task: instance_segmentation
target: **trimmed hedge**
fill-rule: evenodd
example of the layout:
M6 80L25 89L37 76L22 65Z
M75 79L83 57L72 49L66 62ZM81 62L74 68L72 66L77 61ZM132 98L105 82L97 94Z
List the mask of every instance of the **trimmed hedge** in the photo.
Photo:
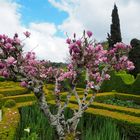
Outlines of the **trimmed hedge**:
M16 103L22 102L26 102L35 100L36 98L33 94L29 94L27 95L22 95L12 96L4 97L3 100L5 102L10 99L12 99L16 101Z
M5 82L0 82L0 88L10 88L21 87L19 82L7 81L3 81Z
M115 98L122 100L129 100L133 101L137 104L140 104L140 95L135 95L122 93L115 93Z
M134 116L140 117L140 109L137 109L124 107L113 105L101 103L96 102L92 102L94 103L89 106L95 108L99 109L103 109L111 111L114 111L127 114ZM69 101L72 103L77 104L76 100L73 98Z
M118 112L114 112L107 110L102 109L92 108L89 107L86 111L86 113L89 113L96 116L105 117L109 118L116 121L119 124L124 128L125 128L125 132L126 130L128 134L129 132L129 135L133 137L133 135L136 139L136 136L139 140L140 138L140 117L133 116L125 114L120 113ZM70 103L68 107L72 109L78 109L78 105ZM51 104L55 104L55 102L53 101L48 102Z
M31 101L35 101L36 99L35 95L32 93L28 94L22 95L11 96L5 97L2 98L3 103L10 99L12 99L16 101L16 103L19 103ZM46 98L47 100L51 100L55 98L54 97L51 91L49 91L45 89L44 92L45 90Z
M12 89L9 88L7 89L0 89L0 94L3 94L5 96L12 96L24 94L30 93L28 89L22 88L10 88Z
M111 77L109 81L104 81L101 87L101 90L99 91L104 92L109 92L113 90L117 91L116 92L126 93L135 94L139 94L140 96L140 75L139 73L134 81L132 77L130 74L123 73L125 74L122 73L122 74L119 73L118 75L116 72L112 72L110 73Z
M6 101L4 105L4 107L9 108L14 107L16 104L15 100L11 99L10 99Z

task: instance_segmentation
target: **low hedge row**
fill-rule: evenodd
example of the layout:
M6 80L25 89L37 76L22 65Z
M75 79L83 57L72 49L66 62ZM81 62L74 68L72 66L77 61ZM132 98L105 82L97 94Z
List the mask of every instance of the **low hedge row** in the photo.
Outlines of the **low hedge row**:
M15 108L6 109L8 108L3 108L3 118L1 122L0 123L0 140L14 140L14 138L18 124L19 123L20 115L17 108L13 107Z
M7 81L1 82L0 80L0 88L8 88L21 87L19 82Z
M10 88L12 89L8 88L10 89L0 89L0 94L4 95L5 96L12 96L19 95L23 94L30 93L28 89L22 88Z
M126 130L128 134L129 132L129 135L133 137L134 135L135 139L137 136L137 139L140 139L140 117L132 116L127 114L123 114L118 112L114 112L107 110L102 109L92 108L89 107L86 111L86 113L89 113L96 116L107 117L113 120L114 120L124 128L125 128L125 132ZM70 103L68 107L72 109L78 109L78 105ZM51 104L55 104L55 102L53 101L48 102Z
M140 104L140 95L124 94L126 93L122 94L124 93L115 93L115 98L122 100L129 100L133 101L138 104Z
M11 96L3 97L2 100L2 104L3 104L8 100L10 99L15 100L16 103L20 103L25 102L32 101L36 100L36 98L34 94L32 93L28 94L22 95ZM46 98L47 100L51 100L55 98L54 97L51 91L45 90Z
M3 102L4 102L10 99L15 100L16 103L22 102L26 102L35 100L36 98L33 94L29 94L27 95L23 95L11 96L5 97L3 98Z
M106 92L104 93L98 93L96 96L95 101L100 102L104 101L103 100L115 98L122 100L129 100L133 101L137 104L140 104L140 95L127 94L123 93L111 92ZM92 94L89 94L87 98L90 98ZM84 95L79 95L80 98L84 97L82 96Z
M4 107L9 108L14 107L16 104L15 100L11 99L10 99L6 101L4 105Z
M138 109L124 107L113 105L105 104L103 103L93 102L93 105L92 103L90 107L96 108L99 109L103 109L111 111L114 111L127 114L134 116L140 117L140 110ZM69 101L72 103L76 104L77 103L75 99L73 98Z

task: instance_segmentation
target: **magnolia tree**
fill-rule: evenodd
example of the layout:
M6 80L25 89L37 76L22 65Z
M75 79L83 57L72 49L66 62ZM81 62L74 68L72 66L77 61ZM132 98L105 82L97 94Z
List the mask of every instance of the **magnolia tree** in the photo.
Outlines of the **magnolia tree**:
M74 139L76 138L77 131L77 127L78 123L84 112L93 102L104 80L109 80L110 78L109 71L114 69L118 71L119 70L132 70L134 67L133 63L128 60L127 54L132 47L123 43L117 43L112 49L108 50L104 50L103 45L95 43L92 38L92 32L90 31L84 32L81 38L77 38L75 33L72 39L68 38L66 41L68 45L71 59L71 63L67 66L67 70L59 69L55 69L51 67L46 66L48 62L44 61L37 60L34 52L23 53L23 48L22 41L18 38L18 34L15 34L13 38L9 38L8 36L4 35L0 35L0 75L6 78L21 81L21 86L25 87L33 91L37 99L40 108L43 112L50 123L56 130L59 140L66 140L70 137ZM51 79L53 79L55 83L54 95L55 97L55 104L57 112L58 113L54 114L50 111L50 107L47 100L45 98L45 94L43 90L44 82ZM66 119L64 115L64 111L68 106L70 99L72 95L74 95L78 104L78 108L73 112L73 117ZM83 91L83 96L84 97L80 98L76 90L77 82L78 84L79 75L85 71L85 80L83 81L85 84L85 88ZM67 82L67 93L65 101L61 102L61 89ZM30 36L30 32L24 32L25 36L28 37ZM87 101L87 97L90 90L91 97Z

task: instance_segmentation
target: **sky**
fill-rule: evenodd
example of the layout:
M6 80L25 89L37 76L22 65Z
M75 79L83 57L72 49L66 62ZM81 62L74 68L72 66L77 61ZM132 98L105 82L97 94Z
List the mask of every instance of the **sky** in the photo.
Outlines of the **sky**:
M83 30L91 30L93 33L93 38L99 41L105 41L107 37L107 33L111 32L110 31L111 17L112 10L115 2L117 6L120 19L121 31L123 42L129 44L132 38L136 38L140 39L140 20L139 16L140 10L140 0L0 0L0 34L5 34L11 37L16 33L19 33L20 38L24 38L23 32L28 30L31 34L30 38L25 40L24 43L25 44L24 51L32 51L36 52L37 58L40 59L44 59L49 60L55 62L65 62L68 56L68 46L65 41L67 37L66 33L71 37L75 32L78 39L82 34Z

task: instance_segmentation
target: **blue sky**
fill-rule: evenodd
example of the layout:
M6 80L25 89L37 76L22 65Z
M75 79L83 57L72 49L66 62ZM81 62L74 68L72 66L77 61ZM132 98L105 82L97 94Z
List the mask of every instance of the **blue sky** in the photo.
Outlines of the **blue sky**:
M51 23L55 23L56 25L61 24L62 24L62 23L68 16L69 15L65 12L56 8L49 2L47 1L49 0L16 0L14 1L21 5L20 11L19 11L21 14L22 24L27 25L27 27L30 22L46 22L46 21Z
M29 51L35 48L34 50L36 54L39 59L46 59L57 62L65 62L68 55L68 47L66 43L66 37L65 33L67 32L70 37L75 33L77 34L77 38L80 38L83 30L91 30L93 33L93 38L100 42L101 41L106 41L107 35L110 31L111 17L111 13L115 2L117 5L120 19L121 31L123 42L129 44L132 38L136 38L140 39L140 31L139 33L140 25L140 20L139 16L140 10L140 0L0 0L0 34L5 34L12 37L15 32L19 33L20 38L22 39L23 33L27 30L31 32L31 38L25 41L25 52Z

